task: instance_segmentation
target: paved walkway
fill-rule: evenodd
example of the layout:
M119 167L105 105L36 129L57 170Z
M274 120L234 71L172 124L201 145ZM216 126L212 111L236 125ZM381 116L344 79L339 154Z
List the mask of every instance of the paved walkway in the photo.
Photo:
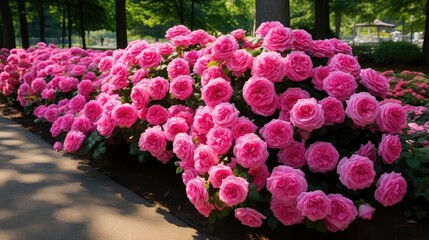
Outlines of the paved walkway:
M209 237L186 224L159 207L154 205L130 191L88 166L69 156L53 151L51 146L16 123L0 116L0 240L49 240L53 239L78 240L142 240L210 239Z

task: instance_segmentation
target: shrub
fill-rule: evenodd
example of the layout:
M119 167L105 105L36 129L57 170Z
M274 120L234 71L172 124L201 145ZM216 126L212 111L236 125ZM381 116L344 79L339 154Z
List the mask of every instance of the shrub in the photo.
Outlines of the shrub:
M405 42L396 42L390 41L386 42L381 42L374 52L373 57L376 63L381 63L389 65L405 64L409 64L413 63L421 58L422 54L420 48L413 44Z
M353 45L352 48L353 55L356 56L359 60L360 61L364 61L373 60L374 46L368 45Z

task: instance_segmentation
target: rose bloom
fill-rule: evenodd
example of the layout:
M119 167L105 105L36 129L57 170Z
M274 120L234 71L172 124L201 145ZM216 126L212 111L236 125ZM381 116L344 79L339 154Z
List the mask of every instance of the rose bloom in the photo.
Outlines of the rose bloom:
M343 185L349 189L354 190L362 189L370 187L373 182L376 175L374 168L374 162L369 159L369 158L354 154L349 158L349 159L345 157L340 160L337 167L337 172L339 175L339 179Z
M334 47L335 49L335 53L342 53L352 55L352 48L346 43L342 41L335 38L331 38L333 39L329 39L329 40Z
M169 82L165 79L161 77L157 77L151 79L148 86L148 90L150 97L154 100L162 100L166 95L169 90L170 86L169 87Z
M62 130L61 129L62 117L59 117L56 121L55 120L51 126L50 130L50 134L51 132L52 137L57 137L61 134Z
M84 96L89 96L94 89L94 86L91 80L83 80L79 83L78 88L78 93Z
M76 131L69 131L66 136L65 140L64 141L63 148L66 152L73 153L77 152L82 145L83 142L85 138L85 136L82 132Z
M299 99L303 99L310 98L310 94L306 91L298 87L296 88L287 88L287 90L281 94L280 95L280 109L283 111L287 111L292 109L292 108Z
M62 117L61 128L63 131L67 131L68 132L70 130L74 120L74 115L69 113L66 114Z
M276 95L274 95L273 101L270 103L265 105L259 106L251 106L251 109L255 114L260 115L266 117L273 115L279 107L280 102L279 101L279 97Z
M233 174L232 169L228 166L222 164L218 164L216 165L211 167L208 171L209 176L208 178L208 182L210 182L212 184L213 188L218 188L221 186L222 180L229 176L232 176Z
M407 115L405 111L401 105L397 103L390 102L380 105L380 109L379 114L376 119L377 125L381 131L386 132L393 134L398 134L402 133L402 129L406 128Z
M94 122L96 122L100 117L103 111L102 107L97 101L93 100L90 100L85 106L83 110L83 113L85 117Z
M124 127L126 128L130 128L136 121L138 117L137 110L135 107L127 103L123 104L119 104L115 106L112 112L112 118L115 122L116 126Z
M157 67L160 63L162 59L162 55L159 53L158 53L156 49L152 47L151 47L144 49L137 57L137 59L138 63L141 68L152 68Z
M304 52L300 51L293 51L287 55L284 61L285 62L286 76L291 80L296 82L300 82L303 81L311 76L312 72L313 65L311 60L309 56Z
M267 144L262 140L254 133L250 133L236 139L235 145L233 151L233 153L238 163L242 166L246 168L255 168L265 163L269 155L267 148Z
M287 202L281 201L278 199L272 198L270 204L270 209L273 213L274 217L285 226L289 226L301 223L304 219L304 216L302 216L301 212L302 211L297 208L297 206L296 202L292 201Z
M266 143L269 148L273 148L280 149L285 147L290 143L293 141L293 129L292 125L288 122L282 120L274 119L273 120L263 126L260 130L260 132Z
M296 29L298 30L293 30L293 34L294 38L293 47L295 50L303 51L307 51L312 48L313 41L312 37L309 33L304 30Z
M330 96L334 97L342 101L346 100L348 98L353 94L354 94L357 88L357 84L354 78L351 74L338 71L334 71L329 74L323 81L323 85L322 89Z
M213 109L207 106L200 106L196 111L194 118L193 124L193 128L200 133L201 133L205 134L209 132L212 127L214 126L214 122L212 114Z
M110 117L106 115L102 115L99 119L96 124L97 127L96 128L99 134L106 137L110 137L112 134L114 130L115 126L115 122Z
M390 86L389 83L388 79L384 76L378 73L369 67L368 69L365 69L361 70L360 75L360 82L371 94L375 96L379 96L383 98L385 98Z
M374 213L376 209L372 206L369 204L361 204L358 209L358 216L362 219L367 220L371 220Z
M377 183L377 187L374 195L376 200L381 203L385 207L392 206L401 201L404 196L406 192L407 185L406 180L402 177L400 173L390 172L392 173L383 173Z
M345 117L345 113L343 105L343 103L337 99L333 97L327 97L318 102L322 107L324 114L325 123L323 123L327 126L332 125L336 123L341 123L344 121Z
M228 102L231 97L233 93L233 89L232 88L231 83L221 78L216 78L211 80L208 84L201 88L202 99L203 99L207 106L212 107L214 107L220 103L224 102Z
M188 132L189 128L187 124L186 120L180 117L172 117L168 119L166 123L162 126L166 135L167 140L171 142L173 142L176 135L180 133L184 133Z
M86 101L85 97L79 94L77 95L71 99L70 100L68 104L69 107L72 111L77 112L81 111L84 107L87 101Z
M339 158L339 154L335 147L331 143L327 142L319 142L319 141L310 145L307 150L305 155L307 160L307 164L310 171L317 173L323 173L334 170L338 162Z
M249 118L242 116L243 117L239 117L235 123L231 128L233 138L236 139L240 137L249 133L255 133L257 128L257 127Z
M141 135L138 143L140 151L147 151L151 153L152 155L156 155L160 153L165 152L167 143L165 135L160 126L156 126L154 127L150 127L145 130Z
M253 183L257 185L257 187L256 191L261 191L265 186L266 181L269 176L270 176L270 173L267 166L264 164L263 164L256 168L250 168L248 172L253 178Z
M201 76L206 69L208 68L208 64L212 61L211 57L206 55L204 55L200 57L196 60L193 70L194 72L195 73Z
M261 23L261 25L256 29L255 34L261 36L261 37L265 37L272 28L283 27L285 27L280 22L276 21L268 21L270 22L265 22Z
M204 45L204 41L209 37L209 34L203 30L195 30L188 34L188 36L192 45L198 45L196 44Z
M275 97L276 93L274 88L274 84L267 79L262 77L252 77L246 81L243 87L243 97L247 104L251 106L264 106L272 103Z
M152 125L158 125L163 124L167 121L168 117L168 113L166 109L160 105L153 105L149 107L147 111L146 118L147 122Z
M328 65L332 70L333 71L341 71L346 73L350 73L352 75L356 78L360 75L361 68L357 60L354 56L340 53L341 54L337 54L330 59Z
M216 39L214 43L212 45L212 58L216 60L225 60L231 57L235 51L239 48L239 46L237 42L234 37L228 36L220 36L220 37Z
M178 47L187 47L191 45L191 42L189 37L187 36L178 36L174 37L174 38L170 40L173 45L173 46Z
M232 133L230 129L218 126L216 126L209 131L207 135L207 145L208 145L212 148L215 153L220 154L222 155L227 153L231 147L233 142Z
M198 174L196 170L192 167L188 168L185 168L184 172L182 174L182 181L186 186L189 181L198 177Z
M342 231L346 229L349 225L355 219L358 214L357 210L352 201L345 197L340 194L329 194L328 197L331 201L331 210L330 214L328 214L324 220L326 226L329 231L334 232L341 230Z
M320 91L322 91L323 87L323 82L326 77L330 74L331 70L332 69L328 66L320 66L318 67L313 69L313 72L312 77L313 75L312 81L311 81L314 86L314 88Z
M71 130L78 131L79 131L85 134L85 135L89 133L94 130L95 127L93 122L87 118L83 116L78 116L80 117L75 118L71 127Z
M170 93L176 98L180 100L184 100L188 98L193 92L193 86L195 83L195 81L191 76L187 75L181 75L176 78L170 83Z
M182 58L176 58L168 64L167 68L168 76L171 80L179 76L180 75L188 75L190 74L190 70L189 66L188 61Z
M382 157L383 162L386 164L391 164L399 158L401 154L402 150L402 145L400 139L398 135L383 134L379 147L378 151L378 155Z
M194 166L200 175L202 175L206 174L211 167L216 165L219 161L219 159L218 155L214 153L213 149L209 146L202 144L201 144L195 149L194 154Z
M358 151L355 152L355 154L369 158L372 161L376 161L377 154L375 146L372 142L368 141L367 144L363 145L361 143L361 145Z
M331 201L325 193L319 190L309 192L302 192L297 198L297 206L298 210L300 210L302 215L312 221L320 220L324 218L331 213Z
M52 123L58 118L58 110L55 108L48 108L45 112L43 118L44 116L44 118L47 122Z
M295 200L297 196L303 192L307 191L307 182L305 178L305 174L301 170L286 166L278 166L273 169L270 177L267 178L266 187L268 191L272 194L272 197L286 202Z
M348 116L353 120L354 124L358 126L363 127L374 122L379 112L379 104L375 97L366 92L361 92L356 94L353 94L347 102L347 106L345 111Z
M264 38L263 43L263 47L264 47L270 51L278 51L282 52L288 49L291 49L293 45L294 39L294 35L291 29L286 27L276 27L270 29Z
M279 151L277 155L278 161L279 162L287 166L289 166L298 169L303 167L306 165L306 161L305 154L307 149L306 149L304 144L296 141L293 141Z
M186 185L186 192L187 196L191 203L195 205L195 206L199 206L204 204L208 202L209 196L209 195L205 187L205 180L198 176L196 178L189 180L187 184Z
M208 84L212 79L218 78L222 78L230 82L230 79L226 76L221 67L215 66L211 66L213 67L210 67L205 70L204 71L201 77L201 85L204 86Z
M234 52L232 56L226 60L226 66L229 70L241 75L244 72L249 68L251 68L253 60L253 58L250 53L249 54L246 50L242 49L243 50L238 50Z
M262 77L267 79L272 82L281 82L283 79L286 73L282 56L276 52L263 52L258 56L254 59L252 67L251 73L253 77Z
M62 150L63 143L62 145L62 143L57 141L53 146L54 150L58 152Z
M136 107L136 109L141 109L147 106L150 100L150 95L146 88L141 85L138 84L132 88L130 98L131 96L132 105Z
M71 77L64 77L60 80L59 85L59 87L62 92L69 92L74 89L76 88L79 83L79 80L75 78Z
M43 89L46 85L46 81L44 79L40 78L37 78L31 82L31 87L34 92L39 92L43 90Z
M185 36L191 33L191 32L186 26L182 25L177 25L168 29L166 32L165 38L168 40L170 40L175 37L178 36Z
M238 204L242 202L246 199L248 192L248 187L249 183L244 179L240 177L230 176L229 176L224 179L223 180L219 190L219 196L220 200L226 204L226 206L230 206L231 207Z
M173 143L173 151L180 160L187 162L193 161L194 152L196 147L191 136L185 133L180 133L175 136Z
M241 223L242 224L251 227L259 227L263 224L262 220L267 218L266 217L257 211L251 208L238 208L234 210L234 215Z
M316 99L313 98L309 99L299 99L295 105L292 108L290 112L290 122L295 126L299 128L310 132L315 129L322 127L324 123L324 113L321 105L317 104Z
M136 84L143 80L145 78L146 78L150 71L147 69L139 69L136 71L135 72L131 78L131 81L134 83L132 84Z
M236 109L234 104L228 103L219 103L214 109L212 113L214 123L222 127L227 127L227 128L231 127L235 124L238 119L239 111Z
M320 58L328 58L332 57L335 53L335 49L330 40L326 39L327 40L317 40L313 41L313 43L312 47L310 51L313 56Z

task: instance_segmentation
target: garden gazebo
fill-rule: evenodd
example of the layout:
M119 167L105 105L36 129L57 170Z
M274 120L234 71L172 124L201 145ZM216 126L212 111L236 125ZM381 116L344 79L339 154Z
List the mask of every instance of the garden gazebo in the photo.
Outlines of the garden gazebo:
M387 28L392 29L396 27L394 26L396 25L383 22L381 20L377 19L374 20L374 21L367 23L369 22L363 23L356 23L354 26L354 31L356 34L356 29L359 28L369 27L369 28L373 27L377 28L377 41L380 42L380 32L382 28ZM359 36L359 31L357 31L357 36Z

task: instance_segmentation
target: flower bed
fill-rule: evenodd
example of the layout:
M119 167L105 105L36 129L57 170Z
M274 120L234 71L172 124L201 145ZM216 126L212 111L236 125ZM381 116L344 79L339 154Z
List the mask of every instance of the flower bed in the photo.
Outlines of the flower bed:
M384 100L389 90L388 79L371 69L361 69L349 46L335 39L313 41L310 35L302 30L291 30L274 21L260 25L254 38L245 37L242 29L216 39L200 29L192 32L182 25L167 30L166 38L170 42L149 44L144 41L132 41L125 50L101 52L74 48L66 50L40 44L37 49L13 50L8 58L8 67L0 76L4 96L17 93L17 100L39 118L52 123L51 134L59 139L54 148L72 153L89 154L98 157L106 151L106 142L120 139L130 144L130 152L142 161L156 159L164 163L175 161L177 173L181 173L188 197L198 211L212 222L232 214L243 224L252 227L260 227L265 221L272 229L281 224L287 226L302 223L319 230L342 231L357 217L370 220L376 206L392 206L402 200L408 184L400 173L392 171L402 151L399 135L406 126L406 110L394 100Z

